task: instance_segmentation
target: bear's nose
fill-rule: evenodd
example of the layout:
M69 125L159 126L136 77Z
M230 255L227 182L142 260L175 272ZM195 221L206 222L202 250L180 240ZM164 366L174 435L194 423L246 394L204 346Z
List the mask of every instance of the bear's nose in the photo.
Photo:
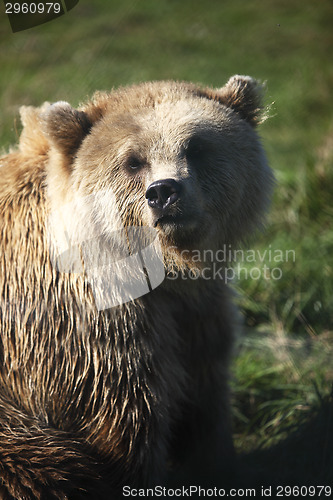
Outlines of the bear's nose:
M173 179L164 179L153 182L148 188L145 195L148 200L148 205L152 208L161 210L165 210L171 205L177 201L179 197L181 189L181 184Z

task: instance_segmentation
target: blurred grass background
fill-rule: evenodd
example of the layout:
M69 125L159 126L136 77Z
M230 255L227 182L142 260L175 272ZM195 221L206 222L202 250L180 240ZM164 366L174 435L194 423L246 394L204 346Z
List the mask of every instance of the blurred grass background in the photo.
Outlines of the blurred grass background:
M235 283L246 326L246 335L240 336L234 363L233 392L234 426L236 448L268 478L271 473L290 483L297 480L316 485L321 480L333 483L333 413L332 392L333 370L332 348L333 332L333 97L333 1L275 0L268 2L237 0L124 0L120 2L113 0L80 0L79 4L63 17L33 29L13 34L1 3L0 36L0 94L1 104L0 147L3 151L16 142L20 129L18 109L21 104L39 105L44 101L67 100L75 106L96 91L147 80L162 79L188 80L213 86L222 86L232 74L247 74L267 82L266 104L270 106L270 118L261 126L260 133L278 182L266 231L253 248L262 252L266 249L295 250L296 260L276 264L267 258L262 262L241 265L279 267L282 271L281 279L240 279Z

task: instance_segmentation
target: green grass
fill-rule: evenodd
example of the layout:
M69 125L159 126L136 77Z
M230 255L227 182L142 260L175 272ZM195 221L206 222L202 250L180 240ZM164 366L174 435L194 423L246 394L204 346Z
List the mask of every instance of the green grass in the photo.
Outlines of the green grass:
M235 363L235 370L233 398L235 437L237 448L242 452L249 451L256 446L266 448L276 444L282 438L287 436L292 428L296 428L307 420L310 413L319 411L323 399L329 398L332 387L333 370L330 364L331 357L330 346L333 340L333 335L328 333L312 338L288 335L284 332L281 324L276 324L276 329L273 334L264 334L250 335L241 343L237 359Z
M18 107L23 104L40 105L43 101L69 100L74 106L98 89L106 89L144 80L168 78L193 81L221 87L233 73L248 74L267 82L266 102L270 107L270 117L261 127L262 139L278 181L266 232L259 237L256 249L295 250L296 260L278 263L282 273L281 279L239 280L235 285L239 293L239 303L246 323L246 335L240 338L234 366L233 397L235 440L238 451L251 455L255 449L275 450L274 460L263 454L257 459L281 465L283 453L280 447L286 442L287 462L293 454L302 455L301 465L310 466L309 455L315 452L301 447L297 439L288 438L294 429L303 429L317 454L310 459L321 463L332 481L332 461L323 461L323 450L314 445L319 440L321 418L332 410L331 392L333 377L332 345L333 335L333 101L332 97L333 79L333 6L330 0L315 2L272 0L268 2L237 0L125 0L121 2L114 0L81 0L77 7L60 19L24 32L12 34L5 14L0 19L0 95L2 115L0 126L0 148L6 149L16 141L19 132ZM333 416L322 430L322 436L332 439ZM262 263L245 263L246 268L276 265L267 259Z

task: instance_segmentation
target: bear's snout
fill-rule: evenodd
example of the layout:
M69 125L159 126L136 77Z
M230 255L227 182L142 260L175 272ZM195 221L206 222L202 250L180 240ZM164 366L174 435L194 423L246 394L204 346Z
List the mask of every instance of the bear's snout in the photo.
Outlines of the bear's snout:
M180 196L182 186L181 186L180 182L170 178L153 182L148 188L145 196L148 201L148 205L157 212L161 215L168 210L168 208L178 200Z

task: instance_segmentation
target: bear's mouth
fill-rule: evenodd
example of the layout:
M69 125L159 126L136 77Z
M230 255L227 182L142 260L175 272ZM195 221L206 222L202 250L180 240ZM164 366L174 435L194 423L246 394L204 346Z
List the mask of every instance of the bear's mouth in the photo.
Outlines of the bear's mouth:
M180 248L184 248L188 249L193 248L199 243L204 235L205 231L200 229L200 225L195 218L182 215L165 215L156 219L153 225L160 233L161 238L167 246L171 245Z
M196 220L192 217L176 214L178 215L164 215L156 219L152 227L162 230L164 234L169 235L180 235L184 236L189 233L194 234L192 233L198 230L198 225Z
M186 224L186 220L183 216L177 215L176 216L172 215L165 215L156 219L154 223L154 228L159 227L163 230L167 225L178 227L185 226Z

